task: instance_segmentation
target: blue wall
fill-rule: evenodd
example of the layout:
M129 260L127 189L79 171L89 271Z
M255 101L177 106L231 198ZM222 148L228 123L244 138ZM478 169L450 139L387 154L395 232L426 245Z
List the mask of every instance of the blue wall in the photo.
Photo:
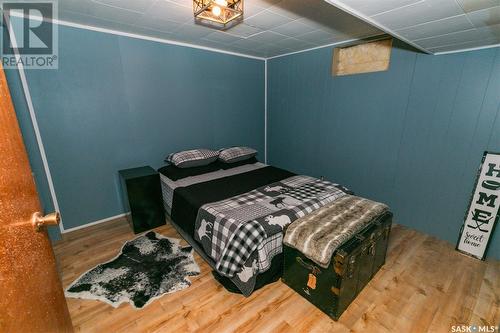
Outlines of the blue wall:
M218 148L233 145L247 145L264 152L264 61L183 47L59 26L59 70L27 70L26 74L65 228L71 228L122 213L118 173L119 169L147 165L157 168L169 152L196 147ZM17 72L9 69L7 76L42 199L48 211L52 207L48 190Z
M401 43L396 43L391 60L390 69L384 72L338 77L331 77L332 48L326 48L268 60L268 146L270 163L302 173L323 176L343 184L362 196L388 203L394 211L396 222L436 236L455 244L472 191L478 166L484 150L500 151L500 48L438 56L420 54L404 48ZM491 241L489 256L500 258L500 226Z

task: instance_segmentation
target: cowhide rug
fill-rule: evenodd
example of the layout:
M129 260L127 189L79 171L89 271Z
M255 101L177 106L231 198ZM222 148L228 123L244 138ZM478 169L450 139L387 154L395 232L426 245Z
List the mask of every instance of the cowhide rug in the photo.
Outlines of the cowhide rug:
M83 274L66 289L65 293L67 297L86 299L99 300L116 307L125 302L131 303L134 307L139 309L165 294L175 292L189 287L191 283L188 277L198 275L200 271L199 267L194 260L192 247L179 247L180 239L168 238L154 232L149 232L124 244L119 255L110 261L99 265Z

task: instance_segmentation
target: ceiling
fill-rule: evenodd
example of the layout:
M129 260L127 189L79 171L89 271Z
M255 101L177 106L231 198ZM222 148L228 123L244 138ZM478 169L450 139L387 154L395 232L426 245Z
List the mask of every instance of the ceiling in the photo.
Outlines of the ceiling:
M259 57L266 58L330 44L343 42L383 34L380 30L322 0L244 0L244 22L223 32L194 24L192 0L58 0L59 20L95 27L108 29L151 37L181 42Z
M435 53L448 52L496 45L500 44L500 0L325 0L335 6L346 11L415 46L429 53Z

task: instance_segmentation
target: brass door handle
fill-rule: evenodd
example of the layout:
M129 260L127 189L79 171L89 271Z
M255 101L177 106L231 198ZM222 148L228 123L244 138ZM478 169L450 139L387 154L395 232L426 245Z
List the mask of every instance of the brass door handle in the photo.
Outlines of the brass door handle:
M58 225L60 221L60 213L56 212L51 213L44 216L39 212L37 212L32 215L32 223L34 227L37 232L40 231L41 227L51 225Z

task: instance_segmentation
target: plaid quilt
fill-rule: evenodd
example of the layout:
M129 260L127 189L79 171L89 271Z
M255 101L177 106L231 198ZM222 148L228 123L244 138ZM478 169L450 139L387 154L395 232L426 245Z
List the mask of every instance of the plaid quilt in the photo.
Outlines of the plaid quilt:
M245 289L249 288L248 284L255 280L257 273L267 270L273 257L282 251L283 230L289 224L295 220L345 195L348 190L337 184L307 176L294 176L284 180L264 186L240 195L220 201L203 205L198 212L195 227L195 239L201 243L206 253L214 259L218 273L231 278L242 289L239 285L246 284Z

